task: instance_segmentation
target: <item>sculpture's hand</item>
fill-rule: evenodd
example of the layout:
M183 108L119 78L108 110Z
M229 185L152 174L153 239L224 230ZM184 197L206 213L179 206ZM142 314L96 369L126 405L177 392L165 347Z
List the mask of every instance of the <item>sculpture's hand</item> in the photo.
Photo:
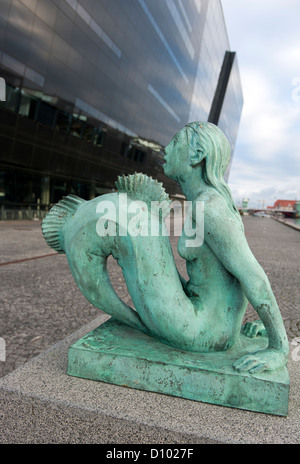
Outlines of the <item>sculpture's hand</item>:
M252 322L248 322L243 326L242 331L243 334L250 338L253 338L259 335L267 335L266 329L265 328L261 320L260 319Z
M234 369L240 372L244 372L257 373L265 371L273 371L278 369L282 367L286 364L287 360L287 355L275 349L267 348L267 349L259 351L258 352L246 355L236 361L233 365Z

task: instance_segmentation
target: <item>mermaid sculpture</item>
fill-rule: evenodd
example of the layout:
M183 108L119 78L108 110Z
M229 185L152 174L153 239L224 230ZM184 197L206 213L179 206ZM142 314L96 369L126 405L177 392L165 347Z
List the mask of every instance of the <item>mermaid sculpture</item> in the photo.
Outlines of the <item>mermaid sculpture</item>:
M176 267L168 237L165 233L151 234L149 228L150 223L163 227L165 217L169 214L169 198L161 184L142 174L119 177L116 184L119 191L87 201L71 195L64 198L54 206L43 222L42 228L45 239L52 248L66 255L76 283L88 301L122 323L151 336L165 344L181 350L202 353L225 352L234 346L239 336L248 301L253 305L260 319L256 324L245 325L244 332L265 330L268 337L268 348L240 357L232 366L236 371L254 373L279 369L286 364L289 346L280 312L266 275L249 248L245 237L241 218L233 202L229 188L223 178L230 156L229 144L221 129L210 123L193 122L187 125L177 133L165 149L165 163L163 168L166 175L179 183L188 201L195 207L199 201L204 205L204 234L200 246L188 246L189 237L183 232L178 242L178 253L185 259L189 278L187 282L180 276ZM122 270L134 308L129 307L118 297L110 283L106 262L109 254L116 258ZM141 205L136 228L145 232L137 234L124 231L134 216L134 208L140 201ZM108 210L111 204L111 213L105 215L105 221L99 222L99 213ZM154 201L164 206L156 213L150 207ZM196 208L191 208L192 221L197 229ZM126 211L127 223L123 221L125 204L122 200L126 193Z

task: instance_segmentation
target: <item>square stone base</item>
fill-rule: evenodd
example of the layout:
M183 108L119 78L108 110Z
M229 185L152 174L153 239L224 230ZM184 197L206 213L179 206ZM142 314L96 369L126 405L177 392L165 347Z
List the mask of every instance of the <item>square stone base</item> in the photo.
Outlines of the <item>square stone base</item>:
M187 352L172 348L136 330L111 319L106 322L70 346L68 353L68 375L142 390L155 392L188 399L230 407L282 416L286 416L288 412L289 388L289 375L286 367L276 371L258 374L240 373L234 370L232 366L235 361L245 354L257 351L267 347L268 341L266 337L258 337L251 339L241 335L239 341L234 348L226 352L203 354Z

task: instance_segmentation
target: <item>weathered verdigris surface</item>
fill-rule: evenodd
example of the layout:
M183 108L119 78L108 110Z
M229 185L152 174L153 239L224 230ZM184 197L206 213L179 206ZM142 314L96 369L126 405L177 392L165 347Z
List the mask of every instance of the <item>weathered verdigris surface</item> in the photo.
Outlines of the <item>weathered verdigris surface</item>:
M250 350L255 351L265 349L269 340L265 337L249 338L242 334L232 350L208 353L196 353L172 348L145 334L122 324L112 318L76 342L69 348L68 361L68 374L94 380L171 395L194 400L259 412L285 416L288 411L289 382L286 368L270 372L263 372L258 374L240 373L232 367L234 363L242 354L246 354Z
M169 213L169 199L161 184L142 174L119 177L117 184L117 192L86 201L73 196L66 197L53 208L43 222L43 233L50 246L66 255L74 278L82 292L89 301L126 326L133 328L161 343L178 350L202 354L220 353L232 361L231 369L238 373L254 374L283 370L287 386L288 379L285 367L288 353L288 342L280 312L266 275L249 248L245 237L241 218L233 202L230 191L223 178L230 156L229 144L223 133L214 124L197 122L189 124L177 133L165 150L164 173L179 183L191 207L186 221L193 225L194 237L187 234L188 228L184 228L178 243L178 252L186 261L189 280L185 281L178 273L167 234L164 233L164 219ZM130 308L116 294L110 283L105 260L112 254L121 267L134 307ZM249 340L249 353L245 348L239 353L241 326L248 300L257 311L259 322L248 325L242 330L251 338L264 330L268 341L255 350ZM200 221L197 213L199 205L203 205ZM153 204L160 204L162 209L154 209ZM229 355L235 350L234 359ZM169 394L179 394L175 390Z

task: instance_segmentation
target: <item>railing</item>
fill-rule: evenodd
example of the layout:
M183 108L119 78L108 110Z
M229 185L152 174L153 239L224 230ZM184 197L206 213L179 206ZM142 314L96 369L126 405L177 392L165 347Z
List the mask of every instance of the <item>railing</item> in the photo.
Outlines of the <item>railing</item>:
M30 206L26 207L15 207L9 208L2 205L0 208L0 221L3 220L42 220L48 212L48 209L42 209L38 207L34 208Z

